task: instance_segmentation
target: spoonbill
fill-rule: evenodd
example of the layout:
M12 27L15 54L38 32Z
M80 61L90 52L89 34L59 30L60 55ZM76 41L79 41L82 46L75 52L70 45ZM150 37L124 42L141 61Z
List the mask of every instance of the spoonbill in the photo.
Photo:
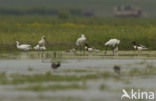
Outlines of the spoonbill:
M135 41L133 42L132 42L134 49L140 51L149 49L144 46L139 44L138 45Z
M82 34L81 37L76 40L76 44L77 46L81 46L85 44L86 40L87 40L84 34Z
M47 41L45 36L42 36L40 41L38 43L39 46L45 46L45 45Z
M116 51L117 52L118 51L118 47L120 43L120 40L116 39L111 39L105 43L106 48L105 53L106 55L108 46L111 47L112 47L113 54L114 56Z
M38 44L33 48L36 50L43 50L41 51L46 50L46 47L44 46L39 46Z
M27 44L23 44L19 45L21 44L17 41L16 40L16 45L17 49L27 51L31 49L32 49L31 45Z

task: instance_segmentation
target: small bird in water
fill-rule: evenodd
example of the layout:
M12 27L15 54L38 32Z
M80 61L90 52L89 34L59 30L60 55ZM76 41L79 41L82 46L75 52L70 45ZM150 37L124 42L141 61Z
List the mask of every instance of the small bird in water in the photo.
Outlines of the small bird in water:
M61 66L61 63L59 62L52 62L51 67L54 69L56 69Z
M149 49L148 48L142 45L138 44L134 41L135 42L132 42L134 49L140 51L145 50Z
M93 51L93 47L92 49L86 42L85 45L85 50L88 51Z
M121 70L119 66L115 65L114 68L114 72L119 75L120 75L120 70Z
M88 44L89 43L85 43L85 50L89 52L98 52L101 51L95 48L90 47Z
M42 51L46 50L46 47L44 46L40 46L37 44L34 48L35 50Z

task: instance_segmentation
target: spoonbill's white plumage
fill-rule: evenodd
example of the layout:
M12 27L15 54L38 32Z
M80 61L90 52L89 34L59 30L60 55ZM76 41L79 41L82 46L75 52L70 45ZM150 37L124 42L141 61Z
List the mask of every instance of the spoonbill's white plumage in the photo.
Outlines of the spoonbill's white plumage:
M118 51L118 47L120 43L120 40L116 39L111 39L105 43L106 48L105 53L106 54L107 53L107 49L108 47L112 47L113 55L116 54L114 53Z
M81 37L76 40L76 45L78 46L80 46L84 45L84 44L86 41L87 40L84 34L82 34Z
M45 46L46 42L46 37L44 36L42 36L40 41L38 43L39 46Z
M111 39L105 43L105 46L110 46L115 47L115 46L120 44L120 40L116 39Z
M145 50L149 49L144 46L136 43L137 42L132 42L134 49L140 51Z
M16 42L16 47L20 50L28 51L28 50L32 49L31 45L27 44L23 44L19 45L21 44L17 41Z
M41 46L37 45L33 48L36 50L46 50L46 47L45 46Z

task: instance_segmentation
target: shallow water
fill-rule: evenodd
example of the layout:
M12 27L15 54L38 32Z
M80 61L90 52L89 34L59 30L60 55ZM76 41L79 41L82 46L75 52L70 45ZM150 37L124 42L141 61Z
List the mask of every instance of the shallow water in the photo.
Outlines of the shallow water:
M152 59L147 57L142 57L140 58L139 56L133 57L129 56L127 59L127 56L123 58L119 56L115 57L111 56L92 57L87 58L82 56L78 56L78 58L74 57L74 58L69 56L68 58L61 57L61 54L57 59L52 57L51 53L45 54L37 52L38 53L23 53L16 55L7 55L3 56L0 60L0 72L5 72L8 74L15 74L13 73L30 75L49 72L49 71L57 75L82 75L95 74L98 72L96 71L105 72L112 72L112 75L114 75L113 68L114 65L118 65L121 67L121 71L124 72L124 71L128 71L135 68L141 69L146 68L149 64L156 68L156 59ZM103 100L110 101L120 101L121 93L123 92L121 92L123 88L129 88L144 89L149 90L156 91L155 86L156 81L156 77L155 75L152 75L148 76L143 76L126 77L122 76L121 78L126 81L117 81L113 79L104 79L90 80L86 82L87 88L89 89L79 90L67 90L49 91L49 90L41 92L27 91L16 90L17 87L31 85L31 84L8 85L0 85L0 99L6 101L10 100L17 101L31 101L29 100L41 101L45 100L46 101L50 101L50 99L54 99L59 101L61 98L67 99L65 98L72 97L75 101L80 98L81 100L86 101L105 101ZM51 61L58 61L56 60L61 61L61 66L58 70L53 70L51 67ZM43 84L68 84L73 83L73 82L43 82ZM75 69L76 70L80 70L78 69L85 70L92 70L89 72L74 72ZM100 86L103 84L108 88L104 90L100 90ZM69 72L63 72L66 70L73 70L74 71ZM77 82L75 81L74 83L80 84L84 82ZM28 69L32 69L31 71Z
M138 68L142 68L146 66L148 64L156 65L156 60L152 59L133 59L108 59L104 58L106 59L61 59L61 68L59 69L94 69L106 71L110 71L114 65L120 65L123 70L127 69ZM31 68L34 70L30 73L43 73L51 70L52 72L51 65L51 60L33 59L8 59L10 60L5 59L1 59L0 62L1 65L0 66L1 72L14 73L29 73L31 72L27 70L30 68ZM145 64L140 64L143 63Z

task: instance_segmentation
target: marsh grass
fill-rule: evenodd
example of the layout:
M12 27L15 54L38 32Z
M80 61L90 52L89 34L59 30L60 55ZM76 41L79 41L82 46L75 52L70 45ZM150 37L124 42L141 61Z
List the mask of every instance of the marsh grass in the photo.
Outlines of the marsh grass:
M156 74L156 69L153 65L149 64L147 64L146 68L142 69L139 69L135 68L129 71L129 75L133 76L138 75L142 76L145 75L152 75Z
M56 82L63 81L69 81L67 82L74 81L81 81L81 80L83 81L88 80L95 79L98 77L95 75L89 75L83 76L79 76L71 75L73 76L66 75L64 76L54 75L50 73L45 73L47 74L41 74L27 75L17 74L13 74L9 75L9 78L12 78L9 80L4 73L3 76L1 73L2 78L3 77L0 82L0 84L16 84L31 83L38 83L52 81L58 81Z
M28 67L28 71L33 71L33 68L32 67Z
M54 17L44 16L0 16L1 23L0 24L0 50L17 50L16 48L15 41L17 40L21 43L25 43L32 44L33 46L37 44L43 34L44 35L46 36L49 43L47 46L48 50L60 50L71 49L75 47L75 42L76 40L82 33L86 35L89 44L93 47L100 49L104 49L104 43L111 38L117 38L121 40L120 50L121 49L128 50L133 49L132 44L131 46L131 41L136 41L146 46L150 49L156 49L155 42L156 35L155 33L155 29L156 23L155 19L149 19L127 18L123 19L117 18L98 18L94 17L92 18L88 18L82 17L75 19L62 20Z
M48 85L44 86L44 85L39 84L37 85L31 85L26 87L20 88L18 89L22 90L26 90L39 91L45 91L49 90L50 91L63 90L68 90L81 89L85 89L87 88L83 85L74 84L64 85L59 84L53 85Z
M116 81L123 82L129 85L131 76L148 76L156 74L156 68L152 65L147 65L147 67L143 69L138 69L136 68L129 71L124 72L123 71L121 76L115 76L115 73L113 72L105 72L95 71L95 74L79 75L57 75L50 72L50 71L43 74L23 75L25 74L11 74L7 75L6 73L0 73L0 84L16 84L33 83L52 82L54 81L57 82L61 82L63 81L68 82L79 81L83 81L83 82L85 85L88 80L93 80L104 79L104 80L108 79L112 79ZM79 70L71 70L61 71L66 73L70 72L85 73L83 72L87 73L91 71L85 70L77 69ZM32 71L32 68L28 68L29 71Z
M104 84L101 84L99 87L100 90L102 91L108 89L108 86Z
M3 73L0 73L0 83L3 84L7 84L8 82L8 78L5 72L1 72Z
M70 72L83 73L83 72L87 73L92 72L97 72L93 70L81 69L65 69L61 71L66 72Z
M60 96L62 97L52 96L48 96L40 94L38 97L39 98L42 100L50 101L54 100L52 101L83 101L82 98L78 97L73 97L67 96L69 97Z
M88 80L94 80L102 78L106 79L111 78L113 78L113 76L111 76L111 73L103 73L91 74L79 76L73 75L55 75L49 72L48 72L44 74L25 75L21 74L11 74L7 76L5 76L7 75L2 73L1 76L3 77L1 81L0 80L0 84L17 84L32 83L50 82L53 81L58 82L67 81L65 82L79 81L83 81L85 85L85 82ZM11 79L8 79L9 78Z

